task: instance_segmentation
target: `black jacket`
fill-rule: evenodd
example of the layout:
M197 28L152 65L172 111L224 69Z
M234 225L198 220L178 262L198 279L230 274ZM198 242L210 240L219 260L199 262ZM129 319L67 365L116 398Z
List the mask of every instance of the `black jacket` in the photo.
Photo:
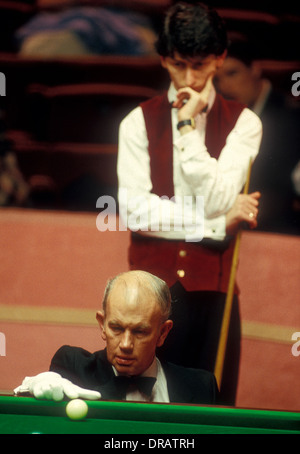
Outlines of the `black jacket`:
M103 350L91 353L79 347L63 346L56 353L52 359L50 367L51 371L56 372L73 383L86 389L95 390L100 392L103 400L119 400L116 396L115 385L113 380L114 374L111 364L107 361L106 350ZM214 375L210 372L199 369L186 368L166 362L162 362L162 366L166 376L170 402L176 403L205 404L215 404L217 399L218 389Z

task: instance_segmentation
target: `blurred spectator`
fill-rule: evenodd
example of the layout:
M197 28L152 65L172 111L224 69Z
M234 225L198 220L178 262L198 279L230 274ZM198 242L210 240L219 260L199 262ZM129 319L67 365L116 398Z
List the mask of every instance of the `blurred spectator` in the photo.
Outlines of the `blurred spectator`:
M7 206L22 206L27 204L29 193L29 186L25 181L19 168L15 154L9 149L9 142L0 139L0 207Z
M297 195L300 196L300 161L299 161L294 169L292 173L292 180L294 187L294 189Z
M71 6L69 8L51 11L41 11L15 32L15 37L20 54L40 57L82 55L142 55L154 53L154 42L156 38L150 19L144 14L126 9L115 7Z
M16 157L14 153L6 149L4 142L0 142L0 206L21 206L26 204L28 198L29 192L29 187L25 181L19 169Z
M256 60L258 54L248 41L241 39L236 39L231 41L228 51L228 55L222 68L218 71L214 81L217 89L224 97L242 102L250 108L261 118L263 126L263 137L259 154L253 166L249 191L259 190L262 195L260 202L260 211L258 217L258 230L292 234L300 234L299 213L295 208L296 193L292 183L292 173L299 159L300 143L299 125L300 116L299 109L292 105L290 98L275 90L270 81L263 78L260 67Z
M11 142L6 138L5 127L5 109L1 101L0 111L0 207L7 206L21 206L27 204L29 196L29 186L24 179L22 174L19 168L16 156L11 150ZM1 97L0 100L2 101L5 98Z
M293 204L293 208L298 217L298 224L300 224L300 159L296 166L293 170L292 175L292 181L294 189L296 196Z

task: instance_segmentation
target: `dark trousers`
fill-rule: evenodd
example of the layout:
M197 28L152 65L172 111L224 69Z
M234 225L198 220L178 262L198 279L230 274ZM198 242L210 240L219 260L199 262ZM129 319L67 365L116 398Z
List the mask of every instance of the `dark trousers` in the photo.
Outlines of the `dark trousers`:
M173 303L171 319L173 320L174 325L167 338L164 345L158 350L158 356L169 361L186 367L201 368L214 372L214 370L225 302L226 294L219 292L186 292L183 286L178 282L170 288ZM219 397L219 405L234 405L238 380L241 332L240 327L239 302L236 295L233 302L228 338Z

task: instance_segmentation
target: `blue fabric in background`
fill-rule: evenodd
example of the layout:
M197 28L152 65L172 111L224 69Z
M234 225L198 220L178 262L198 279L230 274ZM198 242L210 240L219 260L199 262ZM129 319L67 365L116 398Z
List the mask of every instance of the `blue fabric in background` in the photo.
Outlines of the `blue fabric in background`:
M140 55L145 53L145 46L137 27L141 27L152 31L151 22L144 15L126 10L100 7L75 7L59 12L42 12L38 14L22 27L18 29L15 35L18 46L21 46L25 39L37 33L49 31L58 31L67 30L71 31L77 35L88 50L97 54L110 54Z

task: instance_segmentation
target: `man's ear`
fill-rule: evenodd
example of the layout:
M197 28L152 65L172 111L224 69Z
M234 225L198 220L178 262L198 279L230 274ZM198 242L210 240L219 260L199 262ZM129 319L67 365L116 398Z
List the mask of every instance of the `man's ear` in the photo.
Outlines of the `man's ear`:
M261 78L262 74L262 69L261 65L257 62L253 61L255 62L252 62L250 68L252 76L258 80Z
M96 318L98 322L101 332L101 336L104 341L106 341L105 325L104 320L105 322L105 316L103 311L97 311L96 316Z
M160 331L160 335L157 342L157 347L159 347L163 345L169 333L173 326L173 321L171 320L166 320L161 326Z
M222 54L217 57L217 60L216 65L217 69L218 69L223 66L223 64L227 56L227 50L225 50Z
M166 61L166 57L160 56L160 61L163 68L167 69Z

